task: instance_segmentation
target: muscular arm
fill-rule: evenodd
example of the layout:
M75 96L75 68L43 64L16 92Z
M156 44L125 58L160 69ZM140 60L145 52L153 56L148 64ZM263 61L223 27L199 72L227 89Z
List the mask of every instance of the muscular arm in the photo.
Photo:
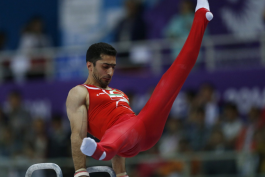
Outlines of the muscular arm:
M87 137L87 106L86 99L88 96L87 90L81 86L77 86L70 90L70 91L68 95L66 103L67 113L70 122L71 128L71 138L72 156L74 164L75 170L77 170L81 168L86 168L86 157L80 150L83 138Z
M67 110L67 114L71 125L71 129L72 133L71 136L72 156L75 168L75 170L81 169L82 168L86 168L86 157L80 150L83 138L85 138L87 134L87 105L88 107L86 100L88 100L88 94L86 90L86 89L81 86L76 86L78 87L75 87L69 92L66 103ZM126 172L125 167L125 158L117 155L111 160L112 162L112 166L116 174L122 173Z

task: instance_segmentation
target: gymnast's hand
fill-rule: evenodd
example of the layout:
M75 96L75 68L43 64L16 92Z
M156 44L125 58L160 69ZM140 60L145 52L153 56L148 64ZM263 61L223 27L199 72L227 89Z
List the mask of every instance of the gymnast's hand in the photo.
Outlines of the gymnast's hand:
M89 176L89 174L85 168L80 168L82 169L77 170L74 175L74 177L85 177Z

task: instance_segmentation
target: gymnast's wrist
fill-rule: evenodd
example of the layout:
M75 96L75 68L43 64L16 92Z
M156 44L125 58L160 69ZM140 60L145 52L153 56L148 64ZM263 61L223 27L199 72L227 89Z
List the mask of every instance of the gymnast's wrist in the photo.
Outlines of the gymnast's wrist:
M82 168L76 171L75 172L74 177L88 176L89 176L89 174L85 168Z
M124 173L120 173L115 176L117 177L129 177L125 171Z

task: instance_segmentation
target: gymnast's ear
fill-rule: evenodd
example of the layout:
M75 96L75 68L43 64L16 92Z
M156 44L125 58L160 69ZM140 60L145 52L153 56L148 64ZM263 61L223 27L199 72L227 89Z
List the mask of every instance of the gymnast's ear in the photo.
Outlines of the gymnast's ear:
M87 61L86 65L89 71L92 71L93 63L92 63L88 61Z

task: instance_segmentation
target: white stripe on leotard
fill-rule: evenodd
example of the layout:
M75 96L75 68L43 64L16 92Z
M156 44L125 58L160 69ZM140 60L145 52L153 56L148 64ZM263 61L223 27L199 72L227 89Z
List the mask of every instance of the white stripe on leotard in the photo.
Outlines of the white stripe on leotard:
M98 90L100 90L100 88L89 87L89 86L83 84L83 86L84 86L89 89Z

